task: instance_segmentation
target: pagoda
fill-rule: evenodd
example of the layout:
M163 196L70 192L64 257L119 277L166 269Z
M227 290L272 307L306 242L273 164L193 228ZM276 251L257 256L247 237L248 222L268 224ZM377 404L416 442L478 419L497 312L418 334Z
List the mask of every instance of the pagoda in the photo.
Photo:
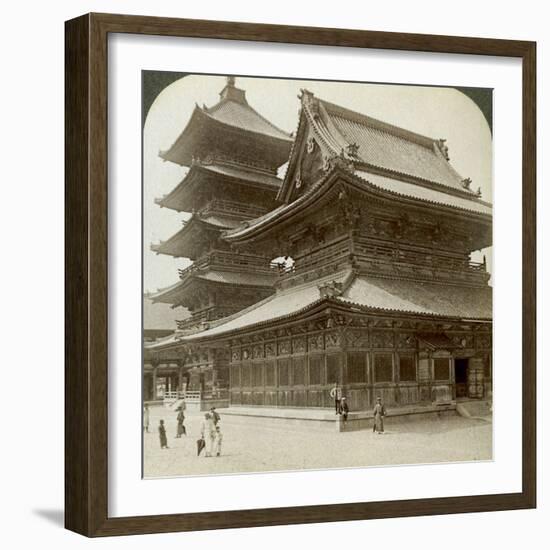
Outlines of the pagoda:
M460 398L486 398L491 395L492 295L486 264L471 261L471 253L492 245L492 206L452 167L445 139L432 139L326 101L303 89L299 122L285 178L278 194L279 205L269 213L223 232L226 243L245 252L262 249L271 257L290 256L295 262L279 274L275 294L211 325L209 329L185 340L230 350L230 402L232 406L295 407L326 408L334 406L328 391L338 383L352 411L370 410L379 396L389 408L421 404L437 409L444 404L450 407Z
M282 182L277 173L280 166L287 162L292 142L292 137L272 124L249 105L245 91L236 87L234 77L228 77L217 104L209 108L196 106L185 128L170 148L159 153L161 158L189 168L186 175L171 192L155 201L161 207L192 214L180 230L165 241L150 246L158 254L187 258L194 261L189 267L179 271L179 281L151 296L153 302L167 303L176 308L181 307L190 312L190 317L178 322L178 330L169 338L146 347L147 358L159 365L178 364L187 389L202 392L203 396L209 396L214 388L221 389L228 384L227 354L207 347L199 349L184 342L182 337L208 328L210 323L243 309L271 295L277 274L270 266L270 259L262 250L238 251L221 237L222 232L233 229L272 210Z

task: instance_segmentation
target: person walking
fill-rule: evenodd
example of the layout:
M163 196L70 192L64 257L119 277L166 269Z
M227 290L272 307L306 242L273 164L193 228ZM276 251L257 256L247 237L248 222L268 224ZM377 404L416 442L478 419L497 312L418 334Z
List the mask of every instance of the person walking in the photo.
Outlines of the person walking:
M346 422L348 417L349 409L348 403L347 402L346 397L342 397L340 403L340 413L343 417L344 422Z
M168 449L167 441L166 430L164 423L164 420L161 419L158 428L160 443L161 450L162 449Z
M374 410L374 420L373 431L381 435L384 431L384 418L386 415L386 411L384 406L382 403L381 397L377 397L376 404Z
M216 408L215 407L211 407L210 412L211 415L215 426L217 426L220 420L220 415L216 412Z
M143 430L148 433L149 432L150 418L150 412L148 404L145 404L143 410Z
M184 424L185 416L182 409L180 408L177 410L179 411L177 417L177 432L175 437L180 439L182 435L186 435L186 430Z
M214 429L216 430L215 449L216 455L217 457L221 456L222 443L223 437L220 426L219 425Z
M329 393L330 397L334 399L335 408L335 412L336 414L340 414L341 413L340 408L340 404L342 391L337 382L336 385L331 389Z
M201 428L201 437L205 442L205 457L211 457L212 455L213 449L216 437L216 428L213 417L210 413L206 413L203 420Z

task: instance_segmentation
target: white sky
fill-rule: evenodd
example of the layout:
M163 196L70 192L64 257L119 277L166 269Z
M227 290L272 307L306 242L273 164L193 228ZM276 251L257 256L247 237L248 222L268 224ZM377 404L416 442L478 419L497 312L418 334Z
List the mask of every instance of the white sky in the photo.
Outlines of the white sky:
M450 88L289 80L238 77L236 86L245 89L249 105L286 132L295 132L298 120L300 88L307 88L320 98L430 137L447 139L451 163L461 175L472 179L472 190L481 187L483 200L492 200L492 140L489 127L479 108L462 93ZM143 194L144 224L144 291L155 291L178 281L177 269L189 265L189 261L156 254L150 251L150 244L167 239L181 228L181 221L190 216L157 206L154 199L170 192L184 176L187 169L170 162L164 162L158 155L158 151L169 148L187 124L195 104L211 106L219 101L219 93L225 85L225 76L190 75L177 80L162 91L153 103L145 121L143 140L144 184ZM473 261L481 261L482 253L487 256L488 270L492 271L491 248L472 256Z

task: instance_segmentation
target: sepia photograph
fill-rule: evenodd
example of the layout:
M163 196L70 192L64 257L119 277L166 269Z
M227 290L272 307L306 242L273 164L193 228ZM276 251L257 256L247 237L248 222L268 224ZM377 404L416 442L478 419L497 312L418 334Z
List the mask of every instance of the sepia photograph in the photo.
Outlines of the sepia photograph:
M367 82L347 82L142 71L142 331L142 474L144 478L235 474L485 461L493 460L493 320L492 130L493 90L486 88L461 88Z

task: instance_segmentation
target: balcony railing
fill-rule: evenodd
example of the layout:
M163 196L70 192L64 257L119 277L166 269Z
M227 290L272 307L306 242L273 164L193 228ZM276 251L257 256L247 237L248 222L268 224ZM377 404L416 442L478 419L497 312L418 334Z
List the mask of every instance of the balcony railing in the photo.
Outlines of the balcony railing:
M204 255L187 268L178 270L180 279L182 279L187 275L195 271L207 268L216 268L224 270L245 271L250 271L268 274L271 272L267 259L264 257L252 255L236 254L231 252L215 251Z
M212 213L216 213L241 217L244 219L250 219L258 217L266 213L268 209L235 201L220 199L214 199L207 204L200 212L201 216L206 216Z

